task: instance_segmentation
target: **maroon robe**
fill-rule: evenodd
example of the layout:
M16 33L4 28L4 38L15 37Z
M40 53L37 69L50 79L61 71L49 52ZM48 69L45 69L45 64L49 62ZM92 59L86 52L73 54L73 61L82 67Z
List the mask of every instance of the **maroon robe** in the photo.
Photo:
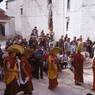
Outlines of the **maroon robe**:
M74 67L74 74L75 84L78 84L83 83L83 64L84 60L83 55L79 52L75 54L74 57L73 65Z
M21 59L21 64L20 62L21 68L22 79L25 80L26 77L29 77L29 81L24 85L21 85L21 90L24 91L25 94L31 93L33 89L32 78L32 70L31 66L28 61L26 57L24 55Z
M17 83L17 79L15 78L13 81L8 84L6 84L6 88L4 92L4 95L16 95L17 92L19 92L19 87ZM16 60L15 57L14 57L11 55L9 55L9 56L5 58L4 63L4 68L6 73L7 71L7 69L9 70L14 68L15 64L16 64ZM8 68L7 68L8 64L10 64L10 68ZM11 72L10 71L10 73L11 73ZM5 75L5 77L6 77L6 76Z
M94 90L95 92L95 59L94 57L93 64L93 86L92 90Z

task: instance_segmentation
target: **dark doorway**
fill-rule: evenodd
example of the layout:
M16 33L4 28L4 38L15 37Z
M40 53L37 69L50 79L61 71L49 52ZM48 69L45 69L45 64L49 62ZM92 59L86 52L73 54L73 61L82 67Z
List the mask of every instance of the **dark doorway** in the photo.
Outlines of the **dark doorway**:
M1 36L5 36L5 28L4 24L0 24L0 34Z

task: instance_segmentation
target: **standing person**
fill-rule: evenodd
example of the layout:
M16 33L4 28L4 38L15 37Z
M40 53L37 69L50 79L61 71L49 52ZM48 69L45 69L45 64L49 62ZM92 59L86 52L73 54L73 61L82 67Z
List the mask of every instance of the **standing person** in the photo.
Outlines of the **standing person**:
M57 62L56 60L57 58L54 52L52 51L51 51L48 58L48 73L49 85L48 89L51 89L52 90L57 87L58 83L57 79L58 75L58 70L57 65L56 61Z
M58 43L60 48L63 50L64 50L64 38L63 40L64 36L62 35Z
M2 59L3 52L1 47L1 43L0 46L0 81L2 81L3 77L3 57Z
M94 90L95 92L95 57L93 60L93 68L92 66L93 70L93 86L92 90Z
M33 30L32 31L31 36L35 36L38 37L38 30L36 26L35 26Z
M90 54L90 58L93 58L92 54L93 56L93 54L92 50L93 52L93 44L91 40L89 39L91 38L87 38L86 43L86 49L89 54Z
M77 46L78 42L77 43L77 39L75 35L73 39L71 42L72 43L76 46Z
M4 94L5 95L16 95L16 94L18 91L19 87L17 83L18 77L18 70L16 64L16 54L12 52L9 52L9 54L4 60L4 70L5 74L4 77L4 81L6 84L6 88Z
M0 45L0 65L2 68L3 62L3 57L2 59L3 51L1 47L1 43Z
M80 38L76 41L78 42L77 49L79 51L83 51L84 45L83 40L81 35Z
M40 34L40 36L42 39L45 35L44 30L42 30Z
M63 52L63 65L66 70L68 63L68 57L66 53L67 52Z
M81 85L83 82L83 66L84 60L83 56L80 52L80 51L79 49L75 55L74 53L73 67L74 65L74 74L75 84L77 85Z
M28 52L25 52L20 59L20 63L21 77L22 83L20 83L20 90L24 91L24 95L32 95L33 88L32 79L32 71L31 64L30 66L28 59L29 61L30 56Z
M40 76L41 79L43 79L43 59L44 53L41 47L40 46L37 50L36 48L35 55L35 61L36 59L35 66L36 66L35 71L36 76L35 74L35 76L38 80Z
M67 38L65 42L64 43L64 50L67 54L67 56L69 56L71 52L70 51L71 47L70 42L70 38Z

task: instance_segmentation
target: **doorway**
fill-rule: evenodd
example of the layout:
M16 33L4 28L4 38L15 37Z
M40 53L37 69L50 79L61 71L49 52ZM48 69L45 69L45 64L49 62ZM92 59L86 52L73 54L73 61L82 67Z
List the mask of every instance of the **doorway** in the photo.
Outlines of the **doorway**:
M0 24L0 36L5 36L5 25L4 24Z

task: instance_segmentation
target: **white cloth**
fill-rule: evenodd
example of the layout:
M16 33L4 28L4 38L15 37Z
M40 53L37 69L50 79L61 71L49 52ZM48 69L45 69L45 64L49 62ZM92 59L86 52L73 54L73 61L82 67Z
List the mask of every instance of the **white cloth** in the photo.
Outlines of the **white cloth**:
M22 79L21 74L20 61L18 57L17 60L17 61L19 73L19 79L17 81L18 85L23 84L23 85L27 83L29 79L29 77L26 77L24 82Z

